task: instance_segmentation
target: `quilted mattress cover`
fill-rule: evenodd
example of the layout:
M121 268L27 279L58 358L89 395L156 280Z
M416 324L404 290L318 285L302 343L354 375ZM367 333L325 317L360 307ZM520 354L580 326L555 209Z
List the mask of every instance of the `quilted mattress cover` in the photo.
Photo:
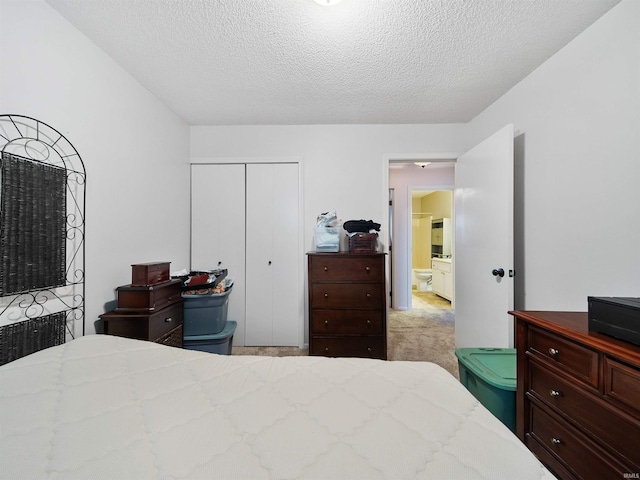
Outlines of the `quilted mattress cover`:
M433 363L399 362L349 358L226 356L186 350L112 336L91 335L39 352L0 367L0 477L15 479L71 478L84 479L350 479L555 479L512 433L495 418L450 374Z

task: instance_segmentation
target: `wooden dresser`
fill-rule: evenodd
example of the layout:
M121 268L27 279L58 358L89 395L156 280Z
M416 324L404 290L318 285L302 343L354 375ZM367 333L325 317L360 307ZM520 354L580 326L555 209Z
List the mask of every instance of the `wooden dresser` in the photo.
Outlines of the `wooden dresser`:
M337 253L308 253L309 321L309 354L313 355L361 357L383 359L387 359L385 265L385 253L353 253L339 252Z
M517 372L517 435L557 476L563 479L593 479L640 478L640 347L601 334L589 332L587 313L571 312L513 311L516 323Z
M183 347L183 299L181 295L181 280L169 280L169 281L153 285L144 286L136 285L125 285L117 288L117 308L113 311L101 315L104 333L138 339L151 341L177 347Z

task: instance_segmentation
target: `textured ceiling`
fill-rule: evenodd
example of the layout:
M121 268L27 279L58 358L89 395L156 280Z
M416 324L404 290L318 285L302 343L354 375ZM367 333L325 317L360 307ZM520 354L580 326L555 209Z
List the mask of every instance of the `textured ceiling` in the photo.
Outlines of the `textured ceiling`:
M452 123L469 121L616 4L620 0L344 0L336 6L323 7L311 0L46 0L52 6L190 125L282 124Z

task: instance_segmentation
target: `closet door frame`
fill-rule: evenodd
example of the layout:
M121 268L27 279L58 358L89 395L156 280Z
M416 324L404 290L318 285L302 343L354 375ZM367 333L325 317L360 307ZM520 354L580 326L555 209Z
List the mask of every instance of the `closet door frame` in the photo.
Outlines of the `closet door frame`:
M298 248L297 257L298 269L297 290L296 294L297 300L298 322L298 347L303 348L306 346L304 341L305 327L305 317L304 300L305 296L304 285L305 260L303 220L304 218L303 177L304 166L303 157L293 156L285 157L194 157L190 159L190 165L204 165L209 164L213 165L236 164L257 164L278 163L297 164L298 168ZM244 345L245 337L236 339L234 334L234 344L240 345ZM243 326L242 331L245 332L245 326L246 318L242 318ZM229 276L233 276L233 272L229 272Z

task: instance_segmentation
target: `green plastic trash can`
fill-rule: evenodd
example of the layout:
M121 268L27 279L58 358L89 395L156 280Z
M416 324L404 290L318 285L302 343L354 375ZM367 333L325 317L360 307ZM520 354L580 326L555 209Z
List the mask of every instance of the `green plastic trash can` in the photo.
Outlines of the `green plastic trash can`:
M455 351L459 366L460 381L485 407L515 433L516 427L515 413L516 405L515 395L516 391L516 350L501 348L460 348Z

